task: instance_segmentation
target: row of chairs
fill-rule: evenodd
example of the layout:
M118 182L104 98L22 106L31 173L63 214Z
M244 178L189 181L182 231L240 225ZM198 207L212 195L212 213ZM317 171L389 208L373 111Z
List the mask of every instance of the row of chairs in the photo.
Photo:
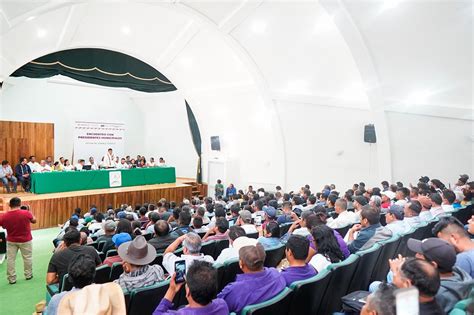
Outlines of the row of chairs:
M148 287L138 289L125 293L127 303L128 315L151 314L164 296L169 286L169 281L165 281ZM242 273L240 268L238 259L234 259L225 262L224 264L214 264L217 271L218 282L217 284L219 293L227 284L235 281L237 275ZM281 245L267 250L266 251L266 259L264 265L267 267L276 267L280 261L285 257L285 245ZM176 296L173 302L176 307L182 306L187 304L184 292L179 292Z

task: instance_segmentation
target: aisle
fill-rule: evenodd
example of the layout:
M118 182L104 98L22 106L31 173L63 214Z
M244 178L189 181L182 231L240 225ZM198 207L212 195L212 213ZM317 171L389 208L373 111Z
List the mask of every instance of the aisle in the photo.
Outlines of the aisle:
M0 266L0 315L15 314L32 314L34 310L34 305L45 297L46 290L45 285L47 266L52 253L53 245L52 240L57 234L60 228L52 228L33 231L33 272L34 278L29 281L25 281L23 273L23 261L19 252L17 258L16 263L17 283L13 285L8 284L6 277L6 260Z

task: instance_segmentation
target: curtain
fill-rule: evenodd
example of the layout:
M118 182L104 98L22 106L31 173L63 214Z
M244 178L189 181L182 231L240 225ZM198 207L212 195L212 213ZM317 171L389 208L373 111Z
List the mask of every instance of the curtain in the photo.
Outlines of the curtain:
M103 86L114 87L123 87L144 92L150 92L152 93L173 91L177 88L162 74L151 66L131 56L110 50L93 48L81 48L61 51L50 54L31 61L14 72L11 76L16 77L24 76L31 78L48 78L57 75L63 75L84 82Z
M198 160L196 180L198 183L202 183L202 172L201 153L202 155L201 148L201 137L199 127L193 112L186 100L185 102L188 119L188 122L192 137L193 142L196 152L198 156Z

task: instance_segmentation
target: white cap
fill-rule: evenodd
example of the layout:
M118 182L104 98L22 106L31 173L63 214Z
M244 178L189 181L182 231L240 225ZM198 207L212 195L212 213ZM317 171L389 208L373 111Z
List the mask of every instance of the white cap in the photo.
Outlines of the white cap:
M382 195L386 195L390 200L391 198L391 200L395 198L396 194L393 192L389 190L381 192Z
M258 242L257 239L251 238L245 236L241 236L234 240L232 246L234 248L238 251L237 252L242 248L248 246L256 246Z

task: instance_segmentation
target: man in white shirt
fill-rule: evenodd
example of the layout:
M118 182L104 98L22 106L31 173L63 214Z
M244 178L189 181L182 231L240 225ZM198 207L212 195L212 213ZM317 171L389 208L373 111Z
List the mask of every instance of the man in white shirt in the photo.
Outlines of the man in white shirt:
M0 179L7 191L7 193L10 193L10 190L9 181L11 181L13 185L13 192L16 193L17 191L17 185L18 181L16 177L14 176L13 171L7 160L3 160L2 162L2 166L0 168Z
M441 205L443 201L441 195L437 193L433 193L435 194L430 194L430 197L432 205L430 211L430 212L433 217L433 218L441 216L443 216L445 212L444 211Z
M410 192L407 188L403 187L397 189L396 196L397 202L396 200L395 204L402 206L402 207L406 205L408 201L407 202L408 195L409 197Z
M165 167L166 165L166 164L165 160L161 157L159 159L159 166L161 167Z
M126 161L125 157L124 159L123 157L118 165L117 163L117 169L128 169L130 166Z
M52 171L51 167L47 164L45 160L41 160L39 166L37 168L37 172L39 173L46 172L50 172Z
M447 189L443 191L442 196L442 207L444 211L444 212L451 213L449 212L454 212L454 209L452 204L454 203L456 199L456 194L451 190Z
M214 260L211 256L200 253L202 243L201 238L197 234L193 232L188 233L183 235L178 238L171 244L167 247L163 255L163 266L169 274L173 274L175 271L174 267L176 261L185 260L186 264L186 272L195 260L202 261L206 261L214 264ZM181 244L183 244L183 253L180 257L174 254L174 253Z
M422 207L419 201L415 200L410 201L412 202L406 204L404 207L404 222L408 231L412 228L417 228L421 223L421 221L419 215L421 212Z
M79 159L77 165L76 163L75 168L78 172L79 171L83 170L83 166L85 165L85 160L83 159Z
M343 199L338 199L335 203L335 211L339 216L335 219L331 218L327 220L327 225L333 229L337 229L345 227L356 223L359 221L359 217L356 213L351 211L347 211L347 201Z
M234 259L239 257L239 249L244 246L255 246L259 240L255 239L246 237L245 231L241 227L237 226L233 226L229 228L229 248L222 249L222 251L216 260L216 263L224 264L227 260Z
M37 161L36 163L36 157L34 156L30 156L29 158L29 162L27 163L31 170L31 172L37 172L40 165Z
M249 234L258 233L258 231L256 227L251 223L252 221L252 214L247 210L241 210L239 213L239 217L237 220L236 224L241 227L245 230L246 234Z
M99 168L98 164L96 163L95 162L94 158L92 157L89 158L89 164L87 164L91 166L91 170L98 170Z
M107 153L103 158L102 165L106 168L112 168L116 167L115 156L113 153L113 152L112 148L109 148Z
M422 222L428 222L432 220L434 218L433 217L430 211L432 205L431 203L431 199L428 197L423 195L419 195L418 199L417 199L420 203L422 207L422 209L419 215L421 223Z

